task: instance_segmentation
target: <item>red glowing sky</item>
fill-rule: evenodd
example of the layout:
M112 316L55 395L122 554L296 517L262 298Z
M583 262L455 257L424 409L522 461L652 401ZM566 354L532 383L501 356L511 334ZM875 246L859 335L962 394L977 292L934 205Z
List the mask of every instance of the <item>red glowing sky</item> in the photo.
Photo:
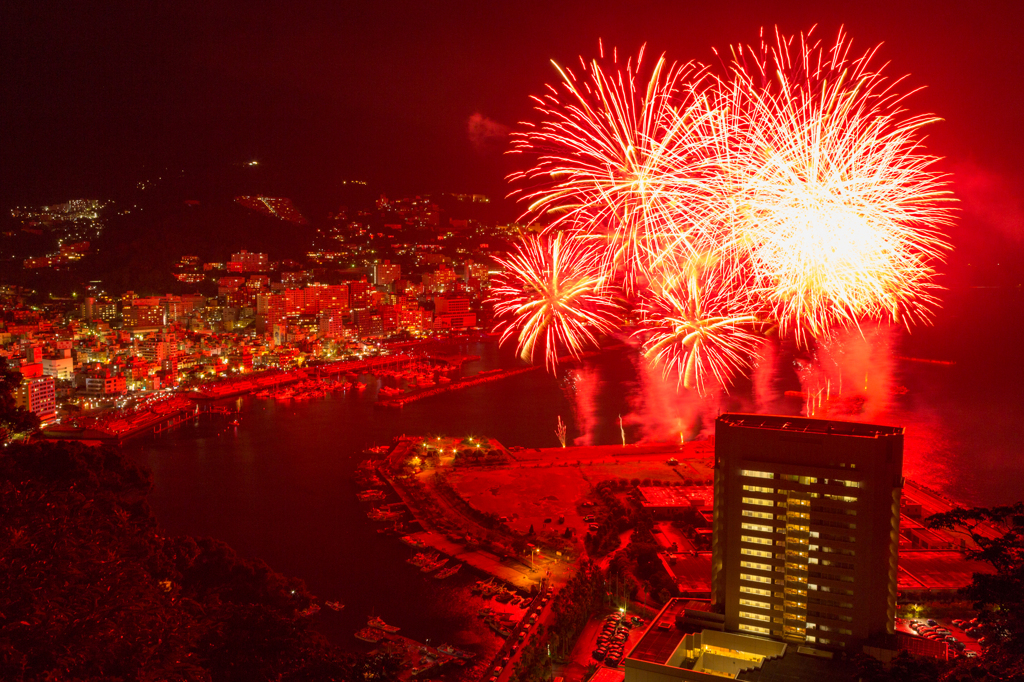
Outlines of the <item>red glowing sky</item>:
M712 48L756 40L759 27L777 25L791 33L817 25L830 38L842 24L861 48L884 42L882 57L892 61L892 74L912 73L912 85L928 85L913 103L948 120L932 131L932 146L941 154L1001 174L1014 171L1024 149L1016 128L1021 116L1024 61L1018 27L1024 22L1024 8L1018 3L1001 3L1011 14L952 0L929 2L872 1L763 3L599 2L476 2L285 3L4 3L0 22L5 123L1 135L5 192L17 200L38 187L33 177L45 176L49 185L67 186L129 166L238 161L255 156L312 177L362 176L370 180L415 188L436 184L444 189L503 193L504 166L499 154L470 142L469 121L475 113L506 127L529 115L528 96L555 78L548 59L571 64L579 54L593 56L598 39L632 53L643 43L678 60L713 60Z

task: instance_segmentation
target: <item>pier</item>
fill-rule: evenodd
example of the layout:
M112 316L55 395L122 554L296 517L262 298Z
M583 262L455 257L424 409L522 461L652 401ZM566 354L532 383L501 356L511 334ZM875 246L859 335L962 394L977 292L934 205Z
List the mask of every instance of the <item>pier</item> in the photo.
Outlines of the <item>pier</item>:
M209 411L200 409L195 403L180 394L156 400L144 402L136 407L125 410L109 410L98 414L74 418L68 423L45 428L42 433L44 438L72 440L118 442L139 435L150 433L162 433Z

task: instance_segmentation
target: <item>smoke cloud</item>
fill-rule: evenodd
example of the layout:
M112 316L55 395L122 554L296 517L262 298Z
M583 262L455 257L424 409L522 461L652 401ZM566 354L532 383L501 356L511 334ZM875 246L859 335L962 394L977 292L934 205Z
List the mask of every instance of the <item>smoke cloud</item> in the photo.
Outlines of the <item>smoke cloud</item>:
M571 370L568 379L574 397L574 418L576 429L580 434L572 440L574 445L591 445L595 443L595 433L599 422L598 413L597 396L600 385L597 369L591 366L585 366L578 369Z
M675 375L665 376L661 370L637 355L633 355L638 381L637 388L629 397L631 413L623 417L623 425L633 426L639 429L641 442L655 442L688 441L705 432L712 433L714 420L718 410L717 402L711 399L703 399L694 391L686 390L679 386Z
M481 153L499 150L507 138L510 128L479 113L473 113L468 120L468 138L476 150Z
M960 200L965 222L973 222L1001 233L1018 242L1024 242L1024 182L1019 178L1006 177L967 161L956 166L953 173L955 194Z
M877 418L889 409L894 389L893 373L894 369L893 351L895 330L886 324L844 330L830 339L819 342L809 357L794 357L794 367L804 394L804 416L827 418L850 418L860 421L870 421Z

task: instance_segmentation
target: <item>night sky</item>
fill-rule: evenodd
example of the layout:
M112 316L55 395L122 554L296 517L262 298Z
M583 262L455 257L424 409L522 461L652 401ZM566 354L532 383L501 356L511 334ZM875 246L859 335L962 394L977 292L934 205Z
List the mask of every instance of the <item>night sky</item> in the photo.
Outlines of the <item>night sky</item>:
M796 32L818 24L818 36L830 41L844 24L858 52L884 42L880 57L893 77L910 73L909 87L927 86L909 102L914 112L932 111L946 120L930 128L928 145L956 175L964 222L984 227L1020 248L1024 226L1021 177L1024 64L1024 3L910 2L682 2L214 2L4 2L0 22L2 103L0 199L5 205L102 196L114 182L149 176L165 168L215 169L256 159L289 181L327 194L343 179L363 179L392 192L452 191L506 194L504 178L514 159L503 155L505 128L532 116L528 97L556 78L549 59L565 64L596 56L598 40L632 55L643 43L674 60L714 61L713 49L739 42L756 43L761 26Z

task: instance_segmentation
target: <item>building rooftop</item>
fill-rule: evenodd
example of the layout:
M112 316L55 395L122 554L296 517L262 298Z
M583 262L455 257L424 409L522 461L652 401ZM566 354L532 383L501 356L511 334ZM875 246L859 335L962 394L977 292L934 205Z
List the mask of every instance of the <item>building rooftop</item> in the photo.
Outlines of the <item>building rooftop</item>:
M873 438L901 435L905 432L903 427L898 427L832 420L814 419L790 416L729 413L719 416L717 421L728 426L768 429L797 433L851 436Z
M602 665L595 674L590 678L589 682L622 682L625 677L625 672L618 669L613 669Z
M677 648L681 638L685 633L678 629L676 623L677 616L681 616L687 607L688 600L676 598L671 600L657 617L651 621L647 631L628 655L629 658L662 665L668 661ZM664 623L668 623L667 629L659 626Z
M799 653L797 647L788 647L783 657L766 660L760 668L743 671L736 679L751 682L819 682L826 680L833 682L852 682L857 679L855 668L849 661L836 658L822 658Z

